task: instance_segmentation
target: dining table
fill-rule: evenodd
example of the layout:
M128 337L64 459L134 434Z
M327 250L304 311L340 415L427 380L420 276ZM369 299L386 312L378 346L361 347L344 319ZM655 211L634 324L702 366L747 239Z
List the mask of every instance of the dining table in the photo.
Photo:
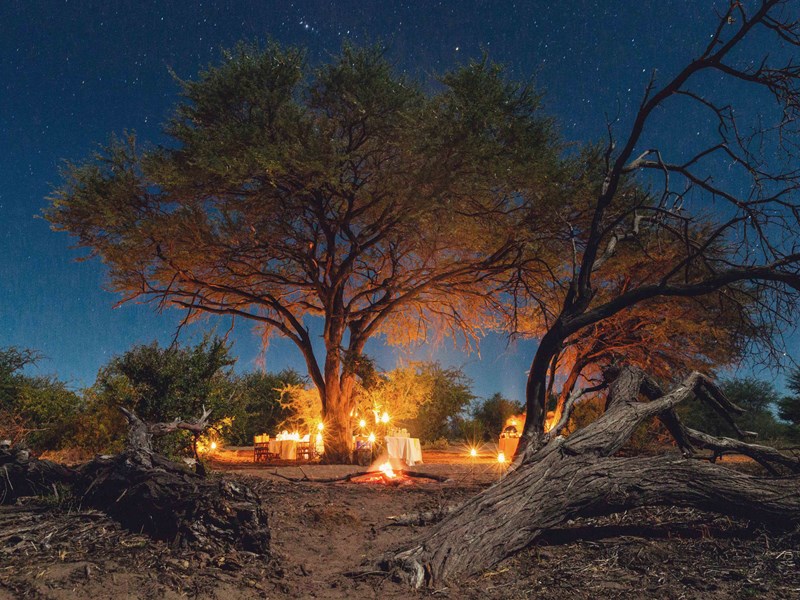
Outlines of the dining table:
M297 456L297 446L300 440L288 439L285 440L269 439L269 450L270 454L277 455L283 460L296 460Z
M419 438L386 436L385 442L387 453L390 458L401 460L405 462L409 467L423 462L420 442Z

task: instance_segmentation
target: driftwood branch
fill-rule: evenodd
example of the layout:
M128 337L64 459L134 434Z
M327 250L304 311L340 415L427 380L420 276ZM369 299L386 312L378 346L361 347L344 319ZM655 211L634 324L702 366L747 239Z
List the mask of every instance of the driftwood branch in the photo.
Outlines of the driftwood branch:
M641 390L648 389L647 378L639 369L622 369L610 387L608 409L599 419L568 437L556 436L532 455L526 454L517 468L493 486L469 500L410 544L386 556L381 565L416 587L476 574L536 541L547 530L572 518L605 515L644 505L668 505L692 507L745 518L779 526L794 526L800 522L800 460L774 450L734 440L720 439L685 428L684 437L697 447L716 448L721 452L736 449L774 467L780 466L794 474L780 477L757 477L712 464L670 455L643 458L614 456L643 421L659 417L687 399L714 397L721 405L732 405L708 378L695 372L673 390L648 400Z
M189 431L193 436L193 451L196 462L196 470L199 475L205 476L205 469L199 456L197 448L198 439L210 426L208 422L211 411L203 406L202 415L193 421L185 421L178 418L171 422L163 423L146 424L132 411L123 407L119 408L127 419L129 427L125 452L129 461L138 463L146 466L152 466L152 458L153 453L152 438L162 436L180 430Z

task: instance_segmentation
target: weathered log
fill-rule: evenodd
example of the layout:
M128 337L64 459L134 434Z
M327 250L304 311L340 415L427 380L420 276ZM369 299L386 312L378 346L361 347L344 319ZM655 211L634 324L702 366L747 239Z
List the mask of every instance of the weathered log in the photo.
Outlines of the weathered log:
M614 456L641 423L670 411L679 403L693 396L704 400L721 392L703 375L695 373L673 391L646 403L637 401L646 377L639 371L626 368L611 385L608 411L593 423L570 436L543 436L540 444L532 444L505 478L463 504L459 509L410 544L386 555L381 564L416 588L477 574L536 541L546 530L576 517L599 516L647 505L669 505L693 507L781 526L800 524L800 476L756 477L719 466L674 455L642 458ZM758 460L796 473L800 467L795 457L774 456L775 450L736 442ZM692 437L694 443L724 446L724 442L705 434L706 438Z
M267 555L270 548L270 532L258 495L245 485L223 479L208 479L153 452L151 445L152 435L183 427L181 422L148 426L129 411L125 411L130 427L126 449L117 456L96 458L77 469L70 469L49 461L40 461L18 451L0 452L0 502L10 503L23 496L51 495L58 485L70 485L73 498L82 505L103 511L132 531L143 531L155 539L164 540L173 545L212 553L236 549ZM205 427L206 411L197 422L187 423L191 427Z
M78 479L78 472L54 462L31 458L27 450L20 448L13 448L8 450L0 450L0 504L10 504L22 497L58 494L58 486L71 485Z
M103 511L132 531L143 531L154 538L164 540L176 546L204 550L210 552L233 549L247 550L260 554L268 554L270 538L266 517L261 508L259 497L246 486L223 479L206 479L158 455L149 456L150 466L144 466L124 453L108 459L96 459L81 468L81 485L74 488L74 492L83 504Z

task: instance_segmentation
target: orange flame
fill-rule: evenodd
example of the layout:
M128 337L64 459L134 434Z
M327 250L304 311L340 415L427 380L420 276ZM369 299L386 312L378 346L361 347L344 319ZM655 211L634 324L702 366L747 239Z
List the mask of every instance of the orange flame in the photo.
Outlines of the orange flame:
M392 468L390 463L387 461L379 466L379 471L381 471L387 478L392 479L397 477Z

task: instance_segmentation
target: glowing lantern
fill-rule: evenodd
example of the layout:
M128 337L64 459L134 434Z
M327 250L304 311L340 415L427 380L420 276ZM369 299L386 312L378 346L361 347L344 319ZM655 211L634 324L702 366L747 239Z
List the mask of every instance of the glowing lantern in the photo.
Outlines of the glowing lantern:
M214 441L213 440L210 444L210 448L212 451L217 449L217 443Z
M362 429L366 427L366 421L363 419L362 418L359 422L359 427L362 428Z
M504 463L506 462L506 458L504 453L503 452L499 452L497 457L498 463Z
M474 458L475 457L477 456L477 451L475 448L471 448L470 451L470 456Z
M376 438L374 433L371 432L368 437L368 441L372 444L373 443L375 443Z
M321 422L319 423L318 423L317 427L320 432L324 429L324 424L325 423Z
M381 417L381 422L384 423L384 424L389 422L390 418L387 412L383 412L382 416Z

